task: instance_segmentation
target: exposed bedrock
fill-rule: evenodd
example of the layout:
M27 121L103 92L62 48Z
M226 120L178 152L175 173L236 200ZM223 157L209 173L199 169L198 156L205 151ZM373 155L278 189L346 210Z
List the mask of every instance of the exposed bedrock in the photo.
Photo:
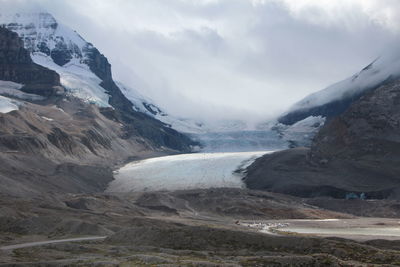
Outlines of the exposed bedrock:
M0 80L12 81L26 85L21 90L27 93L37 94L48 97L49 96L59 95L63 93L63 90L60 85L60 77L56 72L43 67L34 63L31 58L29 52L25 49L22 41L17 34L6 29L0 27Z

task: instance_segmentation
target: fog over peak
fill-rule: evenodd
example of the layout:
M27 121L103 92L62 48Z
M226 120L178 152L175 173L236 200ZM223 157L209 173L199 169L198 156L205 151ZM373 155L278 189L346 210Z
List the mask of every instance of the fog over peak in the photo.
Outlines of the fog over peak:
M396 49L400 27L400 2L393 0L213 0L116 0L112 1L102 0L93 1L85 0L0 0L2 12L35 11L47 10L60 21L75 30L107 56L113 67L113 76L153 99L159 105L170 113L184 117L192 117L206 120L227 119L263 120L276 116L307 95L356 73L386 51Z

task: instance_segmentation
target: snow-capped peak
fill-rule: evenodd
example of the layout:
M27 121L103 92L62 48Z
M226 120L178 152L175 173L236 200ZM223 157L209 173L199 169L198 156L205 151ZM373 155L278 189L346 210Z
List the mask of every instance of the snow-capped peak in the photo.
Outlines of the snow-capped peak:
M87 102L96 104L102 107L110 107L109 100L110 94L100 85L102 81L90 68L91 52L96 49L92 44L83 39L77 32L60 23L50 14L46 12L34 12L28 13L24 13L4 14L0 14L0 24L17 33L24 41L25 48L31 52L33 61L38 64L53 70L57 72L60 76L62 85L66 88L68 93ZM163 122L172 128L179 131L189 133L198 133L204 131L201 123L188 119L184 119L169 115L157 106L152 100L136 90L128 86L121 83L116 83L120 90L133 105L133 109L153 117Z
M110 107L109 103L109 95L104 88L100 85L102 81L89 67L90 55L93 45L83 39L78 33L66 26L60 23L50 14L46 12L34 12L28 13L3 14L5 13L0 14L0 24L17 33L24 42L25 48L31 52L31 57L35 63L55 71L60 75L61 84L67 89L67 93L74 96L82 99L87 102L96 104L102 107Z
M394 79L400 77L400 56L397 52L395 53L389 52L375 60L359 72L344 80L331 85L324 89L306 97L294 105L290 110L291 111L310 108L317 106L323 105L329 102L337 100L354 95L359 94L366 90L371 89L390 79Z
M17 33L23 39L26 49L32 53L35 52L40 52L52 57L55 63L59 65L63 65L69 62L73 58L83 59L85 55L85 51L92 45L87 42L78 34L68 27L56 21L56 20L51 14L44 12L39 12L37 13L26 13L4 14L0 14L0 24Z

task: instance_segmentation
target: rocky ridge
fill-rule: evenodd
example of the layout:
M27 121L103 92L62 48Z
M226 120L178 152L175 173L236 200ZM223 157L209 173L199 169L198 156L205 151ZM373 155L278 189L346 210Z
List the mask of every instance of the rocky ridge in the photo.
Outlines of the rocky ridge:
M30 93L48 97L62 94L64 90L60 85L60 76L54 71L52 71L33 62L28 51L24 47L23 42L16 33L12 32L0 27L0 80L7 81L14 81L25 85L20 89L26 93Z

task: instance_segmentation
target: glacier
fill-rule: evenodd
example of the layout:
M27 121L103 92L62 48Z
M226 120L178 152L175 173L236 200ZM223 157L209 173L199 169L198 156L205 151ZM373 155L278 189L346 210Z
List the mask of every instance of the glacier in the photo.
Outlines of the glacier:
M215 153L203 153L185 154L161 157L132 162L122 167L114 173L115 180L108 187L107 192L129 192L190 189L227 187L238 188L244 187L242 180L242 174L236 171L241 170L248 166L257 158L267 153L272 153L272 151L260 151L258 152Z

